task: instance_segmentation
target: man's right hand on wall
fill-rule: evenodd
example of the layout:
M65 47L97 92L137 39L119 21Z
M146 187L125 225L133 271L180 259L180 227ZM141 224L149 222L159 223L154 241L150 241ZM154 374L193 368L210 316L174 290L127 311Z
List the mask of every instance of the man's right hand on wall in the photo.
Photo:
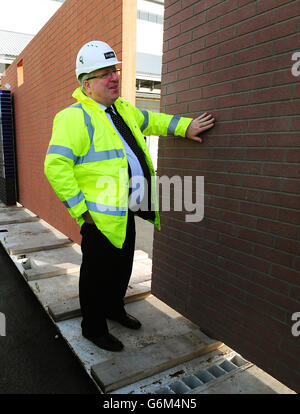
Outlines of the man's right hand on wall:
M205 112L201 115L193 120L188 127L186 133L186 137L188 138L199 142L202 143L202 139L203 138L199 137L199 134L213 127L214 126L215 118L212 117L212 115Z

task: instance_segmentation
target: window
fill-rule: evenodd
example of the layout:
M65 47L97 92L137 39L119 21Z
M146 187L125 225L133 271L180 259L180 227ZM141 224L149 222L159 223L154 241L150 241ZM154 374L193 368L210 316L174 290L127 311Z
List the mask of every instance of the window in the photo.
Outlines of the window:
M150 22L159 24L163 24L163 16L161 15L156 14L148 12L149 11L138 10L137 14L137 18L141 20L149 21Z
M148 80L137 79L136 82L136 89L139 90L146 90L146 89L150 92L154 92L154 91L158 92L158 89L160 92L161 87L161 83L160 81L156 81Z

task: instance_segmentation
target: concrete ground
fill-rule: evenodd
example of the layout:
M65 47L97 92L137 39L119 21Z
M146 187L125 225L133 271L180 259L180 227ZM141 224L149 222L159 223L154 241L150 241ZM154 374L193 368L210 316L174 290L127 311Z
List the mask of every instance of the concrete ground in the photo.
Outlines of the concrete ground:
M294 394L296 393L262 370L258 367L251 364L245 364L244 368L234 373L234 375L221 376L217 381L213 381L205 386L197 387L190 392L192 394ZM145 251L152 259L153 251L153 242L154 226L150 223L138 217L135 217L136 223L136 248ZM220 353L218 351L213 351L209 357L212 358ZM140 386L147 388L147 382L143 381ZM125 388L124 391L133 392L132 387L130 388ZM225 346L226 351L224 353L232 351ZM147 390L151 390L151 385L149 385ZM155 377L154 382L160 379Z
M0 210L0 222L7 220L5 227L0 226L0 240L4 247L0 246L0 333L0 348L2 357L0 361L0 395L13 393L30 394L70 394L91 395L99 392L91 377L92 370L97 381L104 381L105 389L112 394L176 394L296 394L294 392L224 345L216 350L215 342L189 326L189 322L153 297L128 303L129 308L146 324L137 337L123 328L112 325L111 329L117 329L118 335L126 337L126 342L129 352L123 354L121 360L114 360L107 352L91 348L91 344L86 344L80 335L76 335L81 317L71 318L63 322L53 323L47 314L47 300L53 301L54 284L57 294L65 287L68 296L77 273L63 274L67 270L77 271L78 261L76 247L72 255L67 254L69 264L65 259L65 251L71 247L61 234L56 235L55 229L49 234L47 226L41 221L37 223L32 222L30 236L23 223L22 210L16 211L5 210ZM152 257L153 225L137 218L137 240L136 249L142 249ZM138 286L147 275L147 261L142 256L137 256L136 281ZM126 363L133 372L129 380L124 381L122 389L119 372L126 356L128 361L125 363L122 376L127 375ZM202 337L188 355L185 344L180 352L180 343L187 344L194 338L195 334ZM154 350L161 350L154 359L157 368L154 374L153 365L140 369L154 354ZM211 352L199 353L201 340L203 348L208 344L207 339L212 342ZM54 236L54 243L60 242L60 246L54 250L61 256L48 251ZM14 253L26 249L26 255L21 255L21 262L14 259ZM8 222L13 218L15 224L21 212L20 225L17 229ZM3 336L3 324L1 318L4 314L6 321L6 334ZM22 240L29 236L30 252ZM175 363L165 363L171 354ZM113 374L115 375L114 386L109 385ZM152 373L154 375L144 375L145 368ZM42 284L48 281L49 285L45 290ZM46 231L38 231L41 224ZM55 284L58 278L63 284ZM106 368L107 378L102 375ZM25 216L26 220L33 219ZM175 362L175 348L177 353Z
M95 385L54 325L44 311L28 285L24 281L14 264L0 244L0 312L6 316L5 336L0 336L0 394L91 394L95 394L99 392Z
M296 394L296 393L256 366L252 365L245 367L245 370L238 371L234 375L223 378L218 381L205 388L199 388L192 391L191 394Z

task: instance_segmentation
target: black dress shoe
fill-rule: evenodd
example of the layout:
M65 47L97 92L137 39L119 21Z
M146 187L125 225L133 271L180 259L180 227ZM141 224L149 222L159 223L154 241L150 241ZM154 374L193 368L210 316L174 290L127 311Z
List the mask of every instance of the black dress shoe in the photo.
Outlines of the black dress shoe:
M126 327L130 329L134 329L136 330L140 328L142 326L140 322L135 318L127 313L114 318L110 318L121 324L121 325Z
M87 336L83 334L82 334L84 337L92 342L100 348L106 350L115 352L120 351L122 350L124 346L121 341L120 341L112 335L108 333L100 336L94 337Z

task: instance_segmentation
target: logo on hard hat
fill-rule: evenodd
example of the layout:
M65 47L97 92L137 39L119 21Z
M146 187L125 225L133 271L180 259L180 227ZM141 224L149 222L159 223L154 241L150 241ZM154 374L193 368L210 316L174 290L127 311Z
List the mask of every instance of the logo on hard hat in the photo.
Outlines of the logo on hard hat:
M80 56L79 61L80 63L84 64L83 56Z
M115 53L112 51L104 53L105 59L115 58Z

